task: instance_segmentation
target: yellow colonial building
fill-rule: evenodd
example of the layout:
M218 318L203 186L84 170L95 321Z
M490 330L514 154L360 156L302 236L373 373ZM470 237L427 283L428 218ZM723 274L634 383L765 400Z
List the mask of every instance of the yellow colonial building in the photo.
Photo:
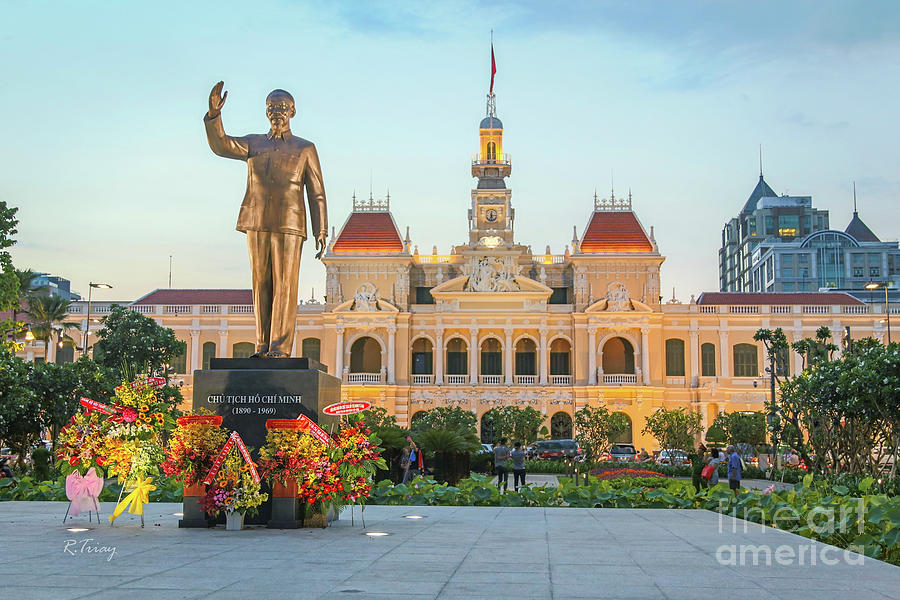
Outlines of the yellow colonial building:
M763 348L752 339L757 328L783 328L790 341L812 336L819 326L828 326L837 338L850 325L853 337L885 336L881 312L844 293L705 293L687 303L661 301L660 270L664 261L652 232L641 225L630 198L594 198L593 206L585 206L586 225L562 254L536 254L516 240L512 191L505 185L513 164L503 149L503 127L489 100L488 114L480 123L478 153L472 158L471 173L477 182L471 194L466 241L446 255L422 253L399 231L388 199L353 200L353 210L331 241L324 259L327 272L325 302L310 301L299 305L293 355L316 358L343 381L342 394L345 400L365 399L388 410L405 426L417 412L440 406L459 406L480 418L491 408L507 405L536 408L555 437L572 437L572 414L584 406L603 406L630 416L634 444L652 450L657 442L641 432L645 417L659 407L687 407L700 413L706 428L720 411L763 410L768 388ZM254 321L250 290L158 289L127 305L175 331L187 344L187 353L174 366L187 399L191 397L193 371L206 367L211 357L248 357L254 350ZM86 327L88 306L77 301L70 317ZM90 316L102 316L113 303L93 302ZM795 373L802 365L797 355L786 368ZM32 345L25 351L42 355L43 348Z

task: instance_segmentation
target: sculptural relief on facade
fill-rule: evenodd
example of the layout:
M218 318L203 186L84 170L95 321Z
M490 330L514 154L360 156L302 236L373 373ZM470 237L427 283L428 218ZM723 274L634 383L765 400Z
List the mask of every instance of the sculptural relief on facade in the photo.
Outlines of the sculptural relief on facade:
M465 287L465 291L480 292L502 292L519 291L519 286L515 280L520 268L512 257L501 258L484 256L479 258L473 257L463 269L464 274L468 275L468 280Z
M629 293L626 287L622 284L618 282L614 282L608 286L607 297L607 310L618 312L632 310Z
M354 296L353 310L363 312L370 312L379 310L377 295L377 289L374 284L368 282L361 285L357 290Z

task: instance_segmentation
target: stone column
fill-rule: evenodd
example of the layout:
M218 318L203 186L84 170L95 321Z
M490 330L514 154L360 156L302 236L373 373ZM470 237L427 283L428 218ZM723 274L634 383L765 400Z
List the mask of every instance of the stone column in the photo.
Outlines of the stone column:
M218 332L219 340L217 348L216 356L224 358L228 357L229 353L228 342L228 336L227 323L226 325L226 329L220 329Z
M395 335L398 327L394 324L390 324L387 328L388 332L387 382L389 384L395 384Z
M588 326L589 346L588 385L597 385L597 355L596 340L597 326Z
M699 357L699 331L695 329L690 329L690 363L691 387L697 387L700 373L698 355Z
M650 361L649 340L649 327L641 327L641 355L642 373L643 385L651 385Z
M477 327L472 327L468 330L470 331L469 354L469 368L470 382L473 386L478 383L478 354L480 350L478 346L478 331Z
M541 326L539 330L540 336L539 352L540 376L539 385L548 385L548 355L547 340L548 328L545 326Z
M439 385L443 384L444 364L444 357L445 355L443 343L443 336L444 328L439 323L435 331L435 346L433 350L434 362L434 378L435 384Z
M791 375L796 375L802 372L803 368L803 364L804 356L790 349L789 354L792 358L792 370ZM796 328L793 332L793 337L788 344L802 340L802 329Z
M725 378L730 377L730 360L728 344L728 332L724 329L720 329L719 335L720 339L720 369L721 377Z
M200 368L200 347L199 343L200 331L199 329L190 329L191 345L191 374Z
M335 328L336 342L336 349L334 369L334 373L337 377L342 378L344 370L343 360L344 356L344 327L342 323L338 323Z
M512 337L513 329L507 326L504 330L505 337L504 348L504 383L508 385L513 384L513 362L514 348L512 348Z

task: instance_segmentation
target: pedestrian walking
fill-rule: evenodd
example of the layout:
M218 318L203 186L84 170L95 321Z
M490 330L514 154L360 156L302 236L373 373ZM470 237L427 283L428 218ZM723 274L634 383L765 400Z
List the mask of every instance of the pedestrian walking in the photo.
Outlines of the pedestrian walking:
M497 483L498 491L505 492L508 488L508 472L506 463L510 458L510 449L506 446L507 438L500 438L500 444L493 449L494 455L495 471L497 475Z
M514 448L511 454L513 464L514 486L514 490L518 493L520 482L524 488L525 482L526 469L525 466L525 453L519 440L514 443Z
M719 478L718 468L720 463L722 462L722 458L720 452L717 448L712 448L710 451L710 455L707 459L707 464L713 467L710 477L707 480L709 488L718 484Z
M742 471L742 462L739 452L735 446L729 445L727 449L728 456L728 472L729 486L733 491L736 498L741 487Z

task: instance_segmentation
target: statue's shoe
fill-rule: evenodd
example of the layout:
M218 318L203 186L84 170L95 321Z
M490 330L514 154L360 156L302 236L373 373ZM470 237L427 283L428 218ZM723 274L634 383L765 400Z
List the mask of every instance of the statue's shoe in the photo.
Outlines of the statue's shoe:
M264 350L261 350L251 355L250 354L250 358L265 358L269 356L268 352Z
M282 352L276 351L270 351L272 352L267 352L265 355L266 358L286 358L289 356L288 355Z

